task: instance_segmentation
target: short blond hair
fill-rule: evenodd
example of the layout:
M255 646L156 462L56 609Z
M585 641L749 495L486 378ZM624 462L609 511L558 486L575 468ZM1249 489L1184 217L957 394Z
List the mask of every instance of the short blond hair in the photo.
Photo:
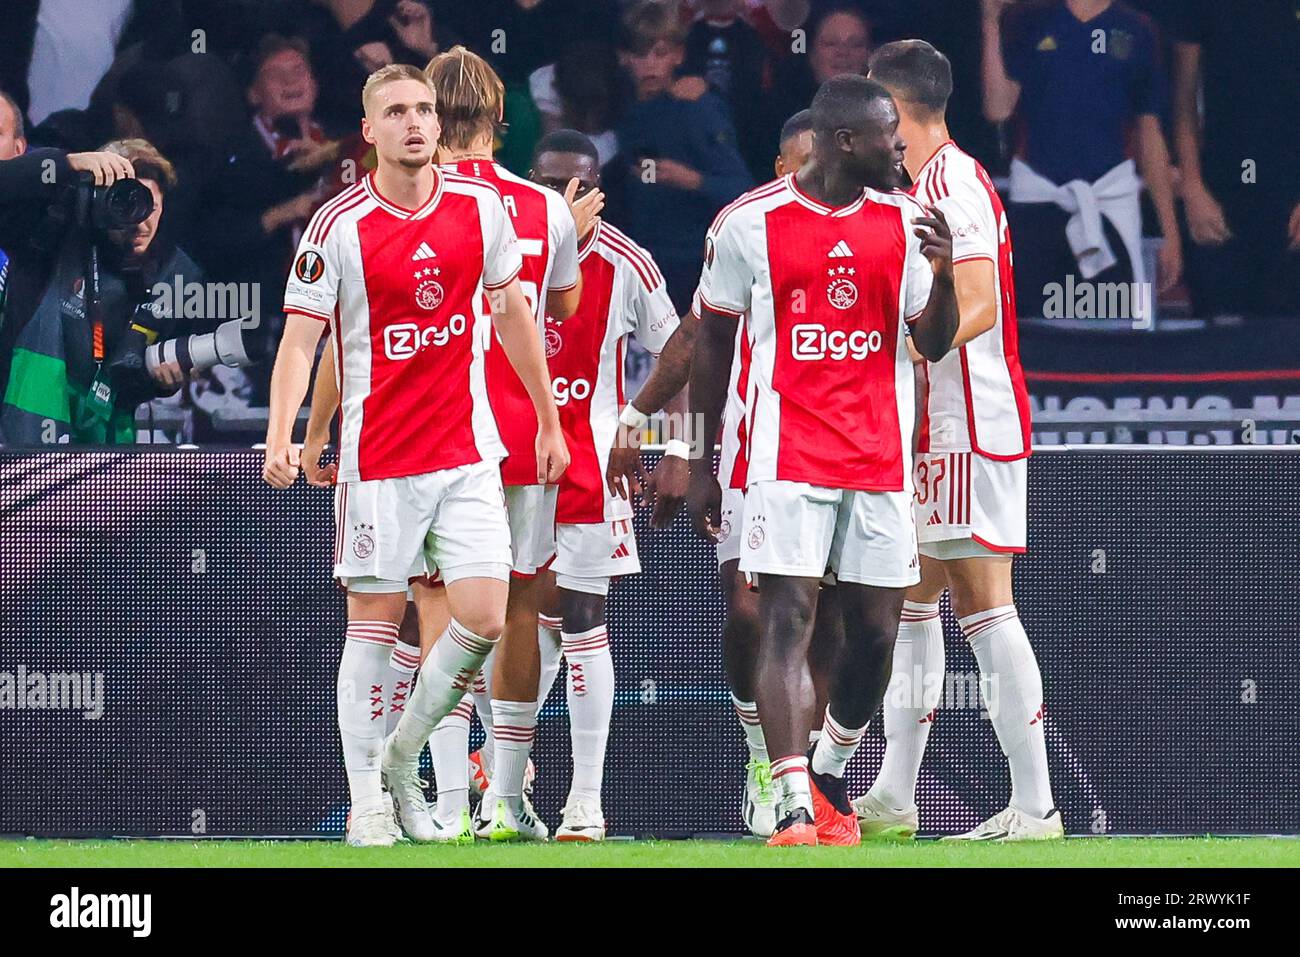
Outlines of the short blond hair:
M388 84L402 80L413 80L422 84L429 90L436 105L437 97L437 90L423 71L412 65L398 63L386 65L371 73L364 84L361 96L363 111L368 112L369 103L377 90Z
M436 101L441 131L440 144L453 149L464 149L485 133L495 133L504 105L504 84L488 62L462 45L457 45L432 59L425 69L437 95Z
M141 138L132 138L108 142L100 151L116 154L130 161L138 179L149 179L155 181L164 193L174 188L178 180L173 164L151 143Z

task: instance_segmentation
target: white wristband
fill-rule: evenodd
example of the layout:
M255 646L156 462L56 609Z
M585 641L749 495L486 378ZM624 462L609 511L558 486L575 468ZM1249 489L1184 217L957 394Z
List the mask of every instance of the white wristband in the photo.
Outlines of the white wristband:
M671 456L689 460L691 448L688 442L678 439L673 439L666 443L664 454L665 457Z
M619 418L620 423L631 428L644 428L649 421L650 417L636 408L629 402L620 413Z

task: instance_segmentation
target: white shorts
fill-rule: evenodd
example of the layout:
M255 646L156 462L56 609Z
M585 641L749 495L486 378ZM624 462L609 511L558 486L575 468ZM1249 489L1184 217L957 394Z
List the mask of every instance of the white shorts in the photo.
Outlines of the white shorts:
M594 594L607 594L609 578L640 573L641 569L631 517L602 523L562 524L557 526L556 558L552 565L559 587Z
M553 559L556 553L555 513L558 487L553 485L506 486L505 497L513 555L512 571L516 576L532 577Z
M773 480L753 483L745 494L743 521L738 532L741 542L740 570L747 572L821 578L828 570L834 572L838 580L882 587L908 587L920 580L915 529L911 512L911 495L907 492L877 492L831 489L795 481Z
M997 461L967 451L918 455L914 468L915 486L914 513L921 553L940 560L1025 552L1027 540L1027 460Z
M509 532L498 463L491 460L408 477L341 483L335 489L336 530L334 576L351 590L375 592L406 592L409 580L439 569L445 582L473 576L507 579L511 558Z
M717 543L717 559L719 566L740 558L740 537L738 533L743 517L745 493L742 489L723 488L722 493L719 536Z

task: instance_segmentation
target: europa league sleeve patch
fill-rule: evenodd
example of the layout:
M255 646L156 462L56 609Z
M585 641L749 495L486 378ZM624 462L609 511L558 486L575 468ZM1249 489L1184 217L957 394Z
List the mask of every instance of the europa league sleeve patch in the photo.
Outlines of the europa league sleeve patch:
M301 253L297 258L294 264L294 273L298 280L304 283L311 284L321 279L325 270L324 261L321 255L314 251L308 250Z

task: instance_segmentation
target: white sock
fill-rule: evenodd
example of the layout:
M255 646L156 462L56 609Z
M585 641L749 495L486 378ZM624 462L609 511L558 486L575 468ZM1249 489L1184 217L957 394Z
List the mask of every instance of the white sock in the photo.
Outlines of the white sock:
M429 744L437 791L437 816L441 822L452 822L459 817L461 810L468 808L468 766L466 758L473 698L467 693L460 701L436 726L429 740Z
M1013 604L974 613L959 620L961 628L979 664L989 715L1002 750L1009 762L1012 785L1011 805L1032 816L1043 818L1054 808L1049 779L1044 731L1044 699L1041 675L1035 656Z
M813 808L807 758L802 753L777 759L772 762L772 777L781 789L781 797L779 817L783 819L798 808L802 808L811 820L813 816Z
M461 700L472 684L474 677L496 641L475 635L453 618L427 655L413 694L397 727L389 739L389 749L399 760L414 763L436 726Z
M808 742L810 747L814 747L820 739L821 735L821 728L816 728L809 731Z
M485 732L485 740L479 752L484 772L490 779L494 771L494 761L495 745L493 731L493 721L491 705L491 677L494 660L490 653L473 682L472 691L475 712Z
M942 622L939 616L939 605L905 601L894 651L892 675L883 706L886 748L880 771L870 790L871 795L886 806L901 811L914 806L917 779L936 710L942 696L946 664Z
M399 639L394 643L389 661L390 671L388 678L388 708L386 716L386 735L395 729L412 691L415 673L420 663L419 647L407 644Z
M538 693L539 710L544 705L551 691L560 666L562 651L562 619L539 614L539 625L538 629L540 657L541 663Z
M767 762L769 758L761 725L759 720L756 703L744 701L732 693L731 697L734 711L742 726L751 761Z
M601 625L580 633L564 633L562 637L564 654L569 666L567 688L567 700L570 718L573 761L573 779L569 797L581 797L599 803L603 778L603 770L614 701L615 679L606 626Z
M858 749L867 725L857 728L848 728L836 721L833 717L828 706L825 713L821 736L816 744L811 764L815 773L842 777L848 762Z
M537 701L517 702L493 699L491 703L495 742L495 774L491 777L490 796L507 800L516 809L520 805L528 760L535 734Z
M397 639L398 625L392 622L369 620L349 620L337 678L337 716L353 812L382 802L380 765L385 733L386 682L389 672L389 655Z

